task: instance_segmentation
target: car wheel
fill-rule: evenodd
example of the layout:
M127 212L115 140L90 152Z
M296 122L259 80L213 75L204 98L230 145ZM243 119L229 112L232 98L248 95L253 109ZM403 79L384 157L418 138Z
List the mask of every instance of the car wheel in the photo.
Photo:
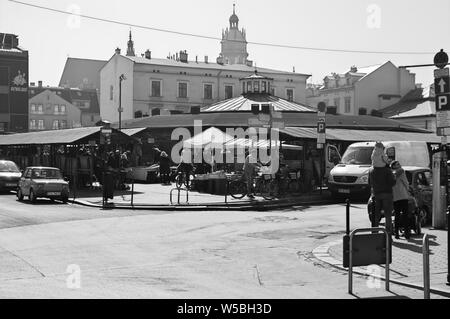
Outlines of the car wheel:
M35 203L36 201L36 196L32 188L31 190L30 188L29 199L31 203Z
M19 187L17 191L17 197L19 201L22 201L23 200L24 196L20 187Z

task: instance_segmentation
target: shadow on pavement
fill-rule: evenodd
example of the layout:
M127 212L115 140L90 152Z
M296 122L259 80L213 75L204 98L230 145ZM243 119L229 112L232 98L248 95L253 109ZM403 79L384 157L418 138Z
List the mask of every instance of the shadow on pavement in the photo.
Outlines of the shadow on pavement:
M77 198L89 198L100 197L100 199L103 195L103 192L100 190L79 190L74 193L73 190L70 195L70 198L73 198L75 194ZM115 190L114 192L114 196L131 196L132 193L131 190ZM134 191L134 196L143 194L145 193L141 192Z

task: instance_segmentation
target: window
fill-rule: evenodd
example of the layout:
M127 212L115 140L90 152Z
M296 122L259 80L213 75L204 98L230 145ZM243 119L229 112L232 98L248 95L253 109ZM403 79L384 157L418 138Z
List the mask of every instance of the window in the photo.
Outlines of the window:
M31 114L35 114L37 112L36 107L36 105L35 104L31 104L30 111Z
M161 91L161 81L157 80L152 80L151 83L151 96L154 97L160 97L162 96Z
M66 129L67 127L67 121L66 120L62 120L61 122L60 120L60 128L62 129Z
M181 98L187 98L188 96L188 84L185 82L182 82L178 83L178 97Z
M345 97L345 113L351 113L351 97Z
M40 103L37 107L37 114L43 114L43 105L41 104Z
M154 108L156 109L152 109L151 112L152 116L158 116L162 113L161 112L159 108Z
M39 120L38 123L38 129L40 130L44 130L45 128L44 124L44 120Z
M30 120L30 130L35 130L36 128L36 120Z
M114 88L111 84L110 89L110 101L114 100L113 99Z
M54 105L54 113L55 115L59 115L59 105Z
M255 93L259 93L259 81L254 81L253 86L254 84L254 91Z
M246 86L245 82L242 82L242 92L243 94L246 93L246 89L245 91Z
M59 128L59 122L58 120L54 120L53 123L52 129L54 130L58 130Z
M233 98L233 86L229 85L226 85L225 88L225 99L229 99Z
M60 114L64 114L62 115L66 114L66 106L64 105L60 105Z
M212 84L204 84L204 99L210 99L208 100L212 99L212 93L213 95L212 91L213 87Z
M54 105L54 115L65 115L66 113L66 106L64 105Z
M336 109L339 113L340 103L340 98L334 98L334 104L336 107Z
M294 90L292 89L287 89L286 92L287 100L289 101L293 101L294 99Z
M252 92L252 83L253 82L249 81L247 83L247 92L250 93Z

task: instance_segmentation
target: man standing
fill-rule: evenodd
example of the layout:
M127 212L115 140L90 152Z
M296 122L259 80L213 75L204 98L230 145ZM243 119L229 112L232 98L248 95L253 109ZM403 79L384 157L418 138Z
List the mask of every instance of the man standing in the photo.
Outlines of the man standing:
M395 177L392 171L389 167L372 167L369 172L369 184L371 187L372 195L374 199L374 215L372 221L372 227L378 227L382 209L384 212L386 225L385 227L387 232L392 236L392 222L393 200L393 187L396 183Z
M247 196L250 198L254 198L253 191L253 180L256 172L256 168L260 166L259 165L257 161L257 159L253 154L252 150L249 150L249 154L247 156L245 160L244 167L244 176L246 180L247 190Z

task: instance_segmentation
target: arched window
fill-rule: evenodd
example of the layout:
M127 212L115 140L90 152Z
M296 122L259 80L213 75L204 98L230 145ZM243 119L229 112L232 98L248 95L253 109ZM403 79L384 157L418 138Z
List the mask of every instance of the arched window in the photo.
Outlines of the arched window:
M151 113L153 117L154 116L159 116L161 112L162 111L158 108L154 108L156 109L152 109Z

